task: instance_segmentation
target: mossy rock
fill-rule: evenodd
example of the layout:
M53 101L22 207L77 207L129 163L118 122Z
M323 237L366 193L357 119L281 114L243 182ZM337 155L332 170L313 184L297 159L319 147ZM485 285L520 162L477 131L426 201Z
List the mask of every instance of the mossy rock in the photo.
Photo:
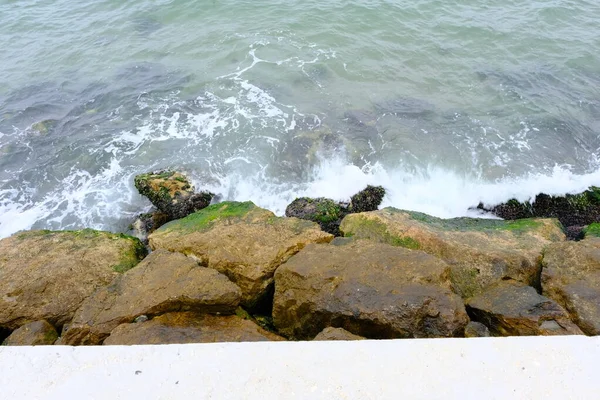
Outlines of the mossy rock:
M136 238L125 235L86 229L74 231L34 231L22 232L0 241L0 328L14 329L28 322L45 319L58 328L70 320L80 304L98 288L109 284L114 277L136 266L146 254L146 247Z
M600 237L600 223L593 223L584 228L583 233L585 238L592 237Z
M290 257L302 249L307 243L327 243L334 239L332 235L322 231L316 223L295 218L276 217L272 212L258 207L251 202L222 202L198 211L184 218L167 223L149 236L149 244L152 249L164 249L183 253L196 259L209 268L213 268L226 275L242 289L242 305L253 312L261 309L267 304L272 302L272 288L274 271Z
M552 219L526 219L515 221L469 218L440 219L426 214L389 208L378 211L347 215L339 227L344 236L356 239L366 239L416 250L421 250L447 261L451 266L451 279L455 291L463 297L467 298L480 293L483 288L502 279L509 278L539 288L540 261L544 247L553 242L566 240L559 221Z
M566 228L575 227L580 227L577 229L567 229L568 236L572 239L578 239L583 226L596 222L600 222L600 187L591 186L588 190L578 194L567 194L563 196L552 196L542 193L538 194L533 201L520 202L515 199L512 199L504 203L490 207L479 204L478 208L490 212L499 217L509 220L513 220L525 218L557 218Z
M187 178L183 174L173 171L161 171L137 175L134 179L134 184L139 193L149 199L153 205L172 219L182 218L197 210L207 207L210 203L214 195L209 192L205 192L195 193L193 187Z
M296 199L287 206L285 213L286 217L294 217L311 221L318 223L323 230L336 236L340 236L339 227L340 220L347 214L347 209L338 203L330 199L324 198L313 198L303 197Z

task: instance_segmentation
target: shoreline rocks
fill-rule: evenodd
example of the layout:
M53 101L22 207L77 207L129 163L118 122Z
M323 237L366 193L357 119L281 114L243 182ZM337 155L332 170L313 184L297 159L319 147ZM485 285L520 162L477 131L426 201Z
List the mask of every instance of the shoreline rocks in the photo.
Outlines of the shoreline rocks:
M226 341L299 340L348 340L421 337L475 337L517 335L600 334L600 223L587 223L579 241L567 241L560 221L552 218L501 220L470 218L441 219L420 213L391 208L377 209L385 193L382 187L368 187L343 204L329 199L296 198L292 212L299 217L280 217L249 202L225 202L209 205L209 197L196 196L187 179L176 172L148 174L135 185L155 192L162 210L143 216L145 230L154 230L147 239L153 252L148 256L142 242L130 236L90 230L21 232L0 241L0 339L7 345L67 344L71 345L192 343ZM584 195L590 205L595 189Z
M311 198L305 197L297 198L285 208L285 217L294 217L311 221L318 223L322 230L336 236L342 236L339 226L343 218L347 215L353 213L357 213L377 210L385 195L385 189L380 186L373 186L369 185L364 189L352 196L349 203L339 202L326 198Z

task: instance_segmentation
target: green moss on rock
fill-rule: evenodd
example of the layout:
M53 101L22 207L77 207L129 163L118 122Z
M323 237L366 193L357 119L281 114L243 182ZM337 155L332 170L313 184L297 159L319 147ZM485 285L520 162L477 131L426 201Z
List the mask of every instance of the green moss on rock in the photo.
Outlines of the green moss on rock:
M584 237L600 237L600 223L593 223L589 225L584 229Z
M399 247L403 247L411 249L419 249L420 245L418 241L408 236L399 236L391 234L384 223L378 221L373 219L354 217L352 223L344 225L344 236L359 239L368 239L375 240L395 246Z
M258 208L253 202L240 202L228 201L209 206L203 209L191 214L184 218L167 223L156 231L176 230L185 232L196 231L203 231L209 229L213 223L218 220L231 219L238 219L243 217L251 211Z

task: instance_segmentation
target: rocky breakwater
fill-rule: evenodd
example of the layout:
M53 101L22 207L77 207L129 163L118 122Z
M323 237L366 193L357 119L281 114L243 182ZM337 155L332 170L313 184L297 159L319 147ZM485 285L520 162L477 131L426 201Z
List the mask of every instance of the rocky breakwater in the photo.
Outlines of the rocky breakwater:
M585 240L568 242L558 219L536 218L512 221L467 218L439 219L424 214L390 208L375 211L383 194L375 190L376 196L355 196L337 227L340 237L324 231L318 222L292 217L280 217L249 202L224 202L207 206L165 224L149 235L150 255L139 240L131 236L88 230L66 232L38 231L22 232L0 241L0 339L7 345L61 344L69 345L182 343L228 341L299 340L339 340L527 335L599 334L600 330L600 226L591 224L584 230ZM367 198L367 211L361 210L356 199ZM301 204L316 204L308 199Z

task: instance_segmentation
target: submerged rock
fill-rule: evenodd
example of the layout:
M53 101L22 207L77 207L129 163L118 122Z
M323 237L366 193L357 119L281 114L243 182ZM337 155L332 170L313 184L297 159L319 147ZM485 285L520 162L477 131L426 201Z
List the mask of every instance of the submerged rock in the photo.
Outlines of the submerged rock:
M364 340L365 338L361 336L355 335L349 332L342 328L327 327L316 336L313 340L316 341L340 341L359 340Z
M572 319L586 335L600 335L600 238L594 237L590 234L584 240L577 242L556 243L549 246L544 252L542 277L541 275L543 293L563 306L570 314Z
M334 200L325 198L310 198L306 197L298 198L288 205L285 212L286 217L294 217L312 221L318 223L323 230L336 236L341 236L339 226L343 218L350 213L356 213L377 210L385 195L385 189L380 186L374 186L368 185L365 189L352 196L350 203L336 202Z
M570 239L580 239L581 231L585 225L600 221L600 188L592 186L587 190L578 194L567 194L563 196L552 196L542 193L538 194L533 201L520 202L515 199L511 199L505 203L489 207L479 203L477 208L482 209L504 219L511 220L534 217L557 218L565 227Z
M185 176L180 173L173 171L162 171L160 172L143 174L135 176L134 183L136 188L140 194L147 197L157 209L166 214L170 220L182 218L209 205L214 194L207 192L195 193L193 187Z
M467 301L467 311L472 319L484 323L494 335L500 336L551 335L575 335L584 333L570 320L567 311L554 301L537 293L532 287L513 281L502 281L488 288L481 294Z
M297 339L310 339L329 326L341 327L354 334L370 338L460 337L468 320L462 300L450 290L449 267L446 263L421 251L415 251L369 241L354 241L342 246L315 244L309 245L278 268L275 274L275 290L273 310L274 325L282 335Z
M277 217L270 211L257 207L251 202L223 202L208 207L180 220L173 221L163 226L149 236L149 242L152 249L163 249L182 252L199 260L205 265L226 275L242 289L242 304L251 309L271 303L273 275L277 268L309 243L326 243L332 240L333 236L324 232L314 223L295 218L285 218Z
M118 277L107 287L101 288L85 301L76 312L72 322L63 333L61 343L70 345L91 344L99 344L120 324L134 322L141 314L148 317L175 311L192 311L210 313L233 314L238 305L241 295L240 289L223 275L214 270L199 266L197 262L181 254L160 250L152 253L135 268Z
M54 327L45 320L40 320L29 323L22 326L13 332L2 344L9 346L23 346L46 345L52 345L57 340L58 335Z
M267 331L250 321L236 316L219 316L189 312L176 312L162 315L141 323L122 324L115 328L104 342L103 345L127 345L160 344L205 343L222 342L245 342L268 341L281 341L286 339Z
M362 239L368 239L410 249L419 249L447 261L451 268L450 275L454 291L464 298L468 298L480 293L483 288L501 280L510 278L538 288L540 284L539 280L542 252L545 246L558 241L564 241L565 237L559 222L553 219L529 219L514 221L466 218L442 219L420 213L388 208L377 211L347 215L341 223L340 228L344 235Z
M107 285L118 275L132 268L144 257L146 250L138 239L124 235L86 229L79 231L31 231L18 233L0 241L0 328L14 330L29 322L45 319L55 326L59 327L68 322L84 300L93 294L96 289Z

